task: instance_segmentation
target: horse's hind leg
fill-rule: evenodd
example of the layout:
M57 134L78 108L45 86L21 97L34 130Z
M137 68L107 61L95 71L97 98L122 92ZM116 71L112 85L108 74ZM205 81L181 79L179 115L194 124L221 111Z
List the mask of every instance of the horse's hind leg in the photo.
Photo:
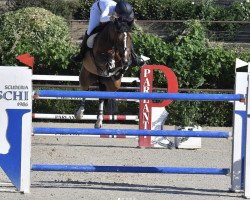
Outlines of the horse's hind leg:
M117 99L108 99L104 101L105 112L107 112L107 114L112 115L113 115L118 112L118 106L116 100ZM115 81L110 78L111 79L109 79L102 83L105 85L105 90L108 91L112 91L112 92L116 91L120 88L121 84L121 80L120 79Z

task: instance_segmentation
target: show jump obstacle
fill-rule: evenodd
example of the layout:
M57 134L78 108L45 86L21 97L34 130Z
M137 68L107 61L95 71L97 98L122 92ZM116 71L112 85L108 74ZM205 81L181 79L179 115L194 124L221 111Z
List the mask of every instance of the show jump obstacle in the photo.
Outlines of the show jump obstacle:
M168 115L166 108L173 100L164 100L157 103L150 99L142 99L139 101L137 97L137 99L128 99L123 96L120 98L115 98L117 99L127 101L131 100L135 100L139 102L139 107L140 112L139 117L136 115L127 116L117 115L104 115L104 119L112 120L113 119L123 120L127 119L139 121L139 128L143 130L162 130L166 119ZM168 93L178 93L178 83L177 78L174 73L171 69L165 66L157 65L152 65L148 66L143 66L141 69L141 74L140 78L133 78L123 77L122 81L126 82L130 82L135 81L140 82L140 92L147 93L151 93L153 90L153 73L156 71L160 71L165 75L167 84L166 85ZM168 139L161 136L139 136L139 140L138 146L142 148L148 148L152 147L159 148L167 148L165 143L170 141ZM79 81L79 78L75 77L62 77L43 75L33 75L31 80L56 80ZM83 97L75 97L69 94L67 97L55 96L34 95L34 99L56 99L60 100L62 99L81 100ZM74 115L62 115L46 114L32 113L33 118L38 117L44 118L45 117L50 118L54 118L54 116L58 116L58 119L74 119ZM119 135L115 136L105 135L99 135L95 135L102 138L107 138L111 137L122 138L136 137L138 136ZM84 115L83 118L91 119L95 120L97 119L96 115ZM85 98L93 100L97 98ZM34 133L34 135L41 135L38 133ZM83 136L88 136L87 134L83 134Z
M163 100L164 107L172 100L193 101L191 100L206 101L234 101L234 122L233 135L228 132L196 131L156 130L145 130L149 124L146 120L155 116L150 116L146 113L140 116L144 122L140 127L140 130L110 129L85 129L63 128L36 128L32 129L32 70L25 67L0 67L0 126L0 165L18 191L26 193L30 192L30 171L63 171L86 172L104 172L127 173L164 173L187 174L202 174L225 175L231 174L231 190L235 192L244 192L244 197L250 198L250 100L249 96L250 86L250 64L237 59L236 68L247 65L248 67L248 73L236 72L236 79L235 94L189 94L167 93L151 93L147 88L147 84L151 84L149 80L144 80L145 92L95 92L73 91L61 91L47 90L37 91L37 95L44 97L65 97L88 98L103 98L138 99L145 102L144 111L148 110L149 104L153 104L152 100ZM129 135L142 137L141 144L147 146L150 142L149 137L167 136L182 137L198 137L227 138L233 136L233 150L232 164L231 169L223 168L197 168L163 167L155 166L149 167L141 166L98 166L88 165L84 166L78 165L47 165L35 164L31 165L31 132L42 134L74 134L78 135L82 134L101 135ZM157 66L143 66L147 69L158 68ZM172 81L171 77L168 73L168 81Z
M46 84L49 82L66 82L75 83L79 84L79 76L75 76L55 75L32 75L33 87L45 87L59 87L74 88L77 86L75 85L71 86L58 84L54 85L55 84ZM59 120L76 120L75 115L73 114L62 114L58 113L54 114L50 113L32 113L33 120L34 119L49 119L54 120L52 119ZM138 115L104 115L103 118L104 121L139 121L139 119ZM130 84L135 82L139 83L140 79L136 77L122 77L121 82L126 84ZM63 100L73 100L80 101L83 99L81 98L66 98L40 97L36 100L50 99ZM81 120L97 120L97 115L92 114L87 116L85 113ZM93 101L98 100L98 98L93 98L91 99L87 98L84 100L88 100ZM130 87L122 87L125 89L130 89ZM134 101L139 102L138 100L127 100L130 101ZM123 99L118 101L128 101ZM39 81L39 84L36 84L37 81ZM41 82L45 82L42 85Z

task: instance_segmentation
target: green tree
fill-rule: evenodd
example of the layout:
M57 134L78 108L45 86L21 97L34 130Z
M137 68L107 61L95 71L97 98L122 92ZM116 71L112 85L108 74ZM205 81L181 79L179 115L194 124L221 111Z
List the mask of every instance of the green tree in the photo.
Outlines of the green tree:
M178 79L179 87L184 88L195 89L210 88L233 89L234 85L235 68L235 60L237 57L247 61L250 60L249 54L236 50L223 48L222 46L211 46L205 33L205 27L197 20L192 20L186 22L186 29L182 35L176 36L175 40L168 43L154 35L150 34L144 33L140 29L136 29L133 36L136 51L151 58L150 64L159 64L168 66L174 71ZM223 116L229 116L232 112L232 104L225 102L187 102L175 101L168 109L170 114L167 123L178 125L195 125L226 126L230 126L232 123L232 116L226 118ZM162 87L166 86L165 76L161 73L154 73L154 86ZM140 69L138 66L131 69L133 75L138 75Z
M56 74L61 72L66 69L70 69L70 56L75 52L76 48L72 44L68 25L64 18L57 16L46 10L41 8L29 7L1 15L0 20L0 61L1 65L14 65L18 64L15 57L24 53L29 53L35 57L35 65L34 72L42 74Z
M20 9L22 9L28 7L38 7L43 8L50 11L54 14L61 16L62 16L67 19L71 19L74 18L75 15L80 6L79 1L79 0L33 0L7 0L7 5L8 9L14 11Z

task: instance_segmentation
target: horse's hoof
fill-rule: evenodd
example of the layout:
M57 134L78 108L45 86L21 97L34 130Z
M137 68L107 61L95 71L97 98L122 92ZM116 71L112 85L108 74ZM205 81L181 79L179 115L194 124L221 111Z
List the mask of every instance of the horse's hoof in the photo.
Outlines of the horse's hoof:
M102 128L102 124L96 123L94 127L94 128L98 129Z
M83 107L82 106L80 107L79 108L75 113L76 114L74 114L76 119L79 120L83 119L83 117L84 111L85 111Z

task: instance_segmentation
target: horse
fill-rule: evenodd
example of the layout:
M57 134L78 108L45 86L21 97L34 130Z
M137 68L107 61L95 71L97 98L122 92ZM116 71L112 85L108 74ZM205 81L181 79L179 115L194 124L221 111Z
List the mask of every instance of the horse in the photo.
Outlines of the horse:
M111 91L113 92L119 90L121 83L121 79L126 71L127 71L132 62L131 52L132 44L132 36L131 31L132 25L128 22L118 19L114 21L108 22L104 25L102 25L102 30L97 33L91 35L88 40L88 46L91 46L91 41L94 37L93 48L87 51L84 57L82 66L79 77L79 81L81 90L89 90L89 86L98 83L100 91ZM94 127L97 128L101 128L103 124L103 115L104 101L106 104L107 100L99 99L99 111L97 116L97 120ZM76 119L82 119L85 109L85 99L82 100L75 114Z

